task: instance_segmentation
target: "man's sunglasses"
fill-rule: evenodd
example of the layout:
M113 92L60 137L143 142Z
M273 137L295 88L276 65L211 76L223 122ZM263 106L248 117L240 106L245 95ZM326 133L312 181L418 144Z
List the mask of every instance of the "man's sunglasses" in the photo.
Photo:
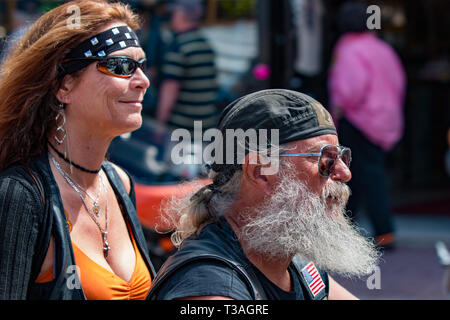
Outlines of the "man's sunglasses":
M63 63L73 61L85 61L87 60L98 61L97 65L97 69L101 72L111 76L122 78L131 78L136 71L138 67L144 70L146 59L144 58L138 61L128 57L120 56L108 56L106 57L93 57L79 58L67 59L62 61Z
M280 156L314 156L318 157L318 171L320 175L324 177L328 177L333 171L336 162L339 156L348 168L349 167L352 159L351 154L351 150L347 147L331 145L326 145L321 148L319 153L306 153L284 154L280 154Z

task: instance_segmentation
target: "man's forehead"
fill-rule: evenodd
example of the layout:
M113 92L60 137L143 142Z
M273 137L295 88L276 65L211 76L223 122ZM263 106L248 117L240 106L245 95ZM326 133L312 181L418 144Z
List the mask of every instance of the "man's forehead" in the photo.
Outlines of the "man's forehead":
M339 144L337 136L333 135L320 135L322 136L318 136L302 140L299 140L292 143L297 151L303 151L318 150L325 145L331 144L332 145L337 145Z

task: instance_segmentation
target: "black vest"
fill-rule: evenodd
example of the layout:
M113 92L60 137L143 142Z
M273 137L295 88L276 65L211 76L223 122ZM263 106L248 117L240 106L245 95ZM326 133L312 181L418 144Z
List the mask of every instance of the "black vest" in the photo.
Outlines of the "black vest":
M194 235L189 238L184 240L180 248L174 255L170 256L158 272L157 276L152 283L152 288L146 299L156 300L160 288L164 285L164 281L170 277L173 273L188 264L193 262L213 260L224 264L230 268L236 271L247 286L249 292L254 300L267 300L264 290L253 269L254 268L243 252L242 248L233 231L227 222L225 218L221 217L217 223L212 223L204 227L198 236ZM324 272L318 270L327 287L314 297L310 290L305 290L308 286L306 280L302 275L302 271L307 264L295 258L291 263L295 270L298 274L304 291L308 292L306 299L317 300L327 299L328 293L328 275Z
M43 154L31 162L26 171L30 180L30 174L36 178L32 183L36 186L36 190L41 189L44 202L44 209L42 213L45 217L41 226L36 246L38 250L34 256L31 278L27 298L43 300L47 299L56 300L82 300L86 299L85 295L81 286L76 272L74 255L68 227L59 190L50 168L47 153ZM121 179L113 167L109 162L104 161L102 166L115 193L123 212L126 222L131 228L138 247L152 278L156 277L155 272L149 257L146 241L136 213L134 195L131 199L124 186ZM54 248L55 252L53 268L54 280L44 283L35 283L47 251L51 236L54 237Z

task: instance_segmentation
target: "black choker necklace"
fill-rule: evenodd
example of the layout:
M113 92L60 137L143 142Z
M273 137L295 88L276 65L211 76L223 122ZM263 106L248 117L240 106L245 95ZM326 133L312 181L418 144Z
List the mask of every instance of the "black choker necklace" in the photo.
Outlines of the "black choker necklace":
M88 173L97 174L100 172L101 168L100 168L97 170L90 170L83 167L66 158L65 156L54 147L50 141L48 141L48 143L52 149L56 152L59 157L69 164L80 170Z

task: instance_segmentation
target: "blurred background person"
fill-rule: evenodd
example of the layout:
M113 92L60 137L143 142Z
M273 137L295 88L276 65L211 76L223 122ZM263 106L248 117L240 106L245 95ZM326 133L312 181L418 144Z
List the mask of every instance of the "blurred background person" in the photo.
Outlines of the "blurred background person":
M153 139L158 143L166 145L168 154L174 146L173 142L168 141L170 132L175 129L180 128L189 130L193 136L194 131L203 131L216 126L218 121L219 113L217 105L218 93L216 57L209 40L200 28L204 10L201 0L175 0L167 5L170 15L170 28L173 34L172 40L166 49L159 75L160 86L158 96L156 118L162 126L156 128ZM185 141L187 150L192 150L183 155L184 159L181 165L174 164L170 166L170 172L185 179L190 179L204 174L204 168L200 165L203 161L201 150L203 141ZM198 129L194 128L194 121L198 121L202 124Z
M195 120L202 121L203 130L216 126L219 114L216 105L218 87L216 80L217 71L215 64L215 54L209 42L199 29L203 11L202 1L192 0L175 0L170 6L171 15L170 26L174 34L173 39L166 53L161 71L162 81L158 97L157 120L164 124L168 124L176 128L183 128L193 131Z
M332 114L339 128L339 139L342 144L352 149L353 153L352 171L354 177L349 183L352 193L347 207L350 216L354 217L360 210L365 209L374 229L375 241L380 247L393 248L395 241L395 229L388 191L388 184L385 166L386 155L402 137L404 125L403 110L406 82L405 74L400 60L392 48L367 28L367 6L359 2L345 2L338 12L338 25L342 35L334 48L332 65L329 77L329 90Z

